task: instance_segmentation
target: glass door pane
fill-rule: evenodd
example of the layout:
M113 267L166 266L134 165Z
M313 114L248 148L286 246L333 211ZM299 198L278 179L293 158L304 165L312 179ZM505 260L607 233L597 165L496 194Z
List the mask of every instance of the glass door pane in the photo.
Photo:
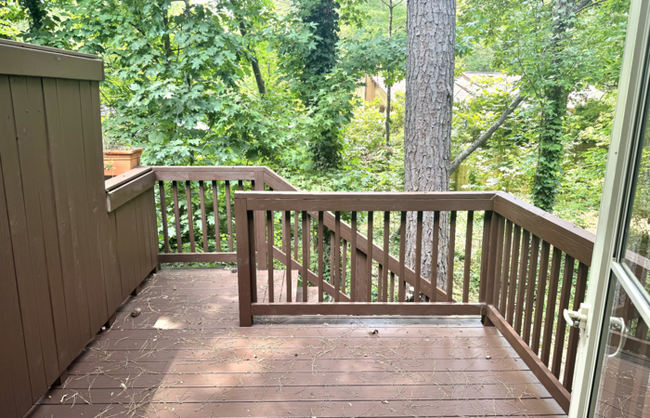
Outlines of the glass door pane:
M650 337L647 324L624 289L616 278L612 276L615 287L608 304L608 313L610 317L609 326L603 339L604 345L602 365L594 416L608 418L631 417L648 417L650 413Z

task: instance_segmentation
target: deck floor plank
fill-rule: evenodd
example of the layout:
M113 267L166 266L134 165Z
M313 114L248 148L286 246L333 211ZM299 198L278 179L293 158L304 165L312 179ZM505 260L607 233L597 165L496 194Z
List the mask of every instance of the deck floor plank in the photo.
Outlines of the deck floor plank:
M110 329L98 334L69 369L70 376L64 387L53 387L28 414L29 418L85 417L314 416L420 416L453 417L493 416L500 417L564 417L563 411L496 329L482 326L477 318L436 318L266 317L257 319L253 328L238 328L237 275L227 270L192 269L162 270L150 279L139 295L128 299L119 309L116 322ZM283 300L283 271L276 273L276 296ZM139 307L142 312L134 318L130 312ZM266 289L260 289L260 299L266 299ZM265 276L257 283L267 283Z

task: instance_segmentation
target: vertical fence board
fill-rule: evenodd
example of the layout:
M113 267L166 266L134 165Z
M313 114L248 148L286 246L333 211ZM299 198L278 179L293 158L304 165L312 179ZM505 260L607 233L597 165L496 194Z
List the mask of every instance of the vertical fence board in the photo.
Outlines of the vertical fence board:
M286 278L286 301L291 303L292 299L292 274L291 241L291 211L283 211L283 218L282 228L283 236L283 243L285 255Z
M467 303L469 300L469 290L471 267L472 246L473 230L473 224L474 212L470 210L467 215L467 228L466 232L465 253L464 267L463 282L462 299L463 303Z
M529 279L527 288L526 303L526 308L524 322L524 326L522 338L526 343L530 345L530 339L531 327L534 309L535 291L537 276L537 271L539 252L540 240L537 236L533 236L532 238L529 273Z
M512 222L508 220L506 226L505 244L503 254L501 274L501 284L499 308L504 317L506 316L509 284L508 279L510 276L509 272L510 262L510 257L512 246L512 236L513 226Z
M190 241L190 252L196 252L195 244L194 227L194 213L192 204L191 193L191 185L190 181L185 181L186 199L186 206L187 204L186 210L188 225L188 229Z
M520 262L518 284L516 310L514 330L521 335L524 308L523 308L525 297L528 261L530 241L530 232L524 229L522 241L522 248Z
M203 252L209 252L208 243L208 236L207 219L205 201L205 195L204 182L199 180L200 205L201 217L202 234Z
M323 303L324 279L324 215L323 211L319 211L318 214L318 294L319 292L318 301ZM355 220L357 218L352 218Z
M165 254L170 252L169 244L168 227L166 206L164 186L164 182L159 180L159 193L160 201L161 219L161 223L163 231L164 249Z
M232 219L231 192L230 183L229 181L225 181L226 204L227 222L228 239L229 251L233 253L233 238Z
M435 210L434 215L432 237L431 262L431 275L430 279L431 283L434 288L437 286L438 276L438 268L439 246L440 215L440 212L436 211ZM433 302L437 302L437 292L432 290L430 301ZM419 277L417 274L416 279L419 283Z
M479 302L483 302L486 300L487 270L487 266L489 258L489 243L490 225L493 211L484 211L484 219L482 243L481 264L479 287Z
M447 286L446 290L447 294L447 301L452 303L453 299L453 287L454 271L455 251L456 229L456 223L457 211L451 211L450 216L450 224L449 247L448 255L447 278ZM432 294L436 294L435 288Z
M539 354L539 349L544 308L544 303L548 274L548 266L550 251L550 244L543 240L542 246L539 265L540 264L538 285L537 289L536 298L535 315L531 345L531 349L537 354Z
M212 181L212 186L213 208L213 213L215 229L215 252L221 252L222 248L221 247L220 224L219 214L218 195L218 187L216 181ZM272 261L273 256L272 251L269 257Z
M351 214L351 229L350 250L351 254L350 275L350 298L352 302L356 301L356 297L357 269L357 246L356 242L357 234L357 212L353 211Z
M333 255L330 259L333 259L334 277L334 301L339 303L340 295L340 229L341 215L340 211L335 211L335 227L333 237L333 245L331 245L331 251Z
M177 181L173 181L172 183L173 201L175 221L176 240L177 250L178 254L183 252L182 243L182 236L180 224L180 214L178 194L178 190Z
M492 303L499 310L499 297L502 280L502 262L503 250L505 235L504 237L506 219L502 216L498 217L497 237L496 246L494 254L494 262L496 265L496 270L494 274L494 284L492 297L486 300L487 303Z
M548 288L548 297L546 305L546 313L544 323L544 330L543 334L541 359L544 364L548 366L549 365L551 346L552 340L551 340L555 319L555 311L559 278L560 273L562 252L557 247L553 247L553 255L551 269L551 275Z
M368 215L367 243L368 242L367 248L366 259L367 264L366 269L366 273L364 286L365 292L365 297L364 301L370 302L372 299L371 295L372 287L372 266L373 258L372 254L373 246L373 212L369 210Z
M513 324L514 320L515 303L516 299L517 285L517 280L519 261L519 256L521 237L521 228L518 224L514 226L513 247L509 279L508 300L507 315L506 319L508 323Z
M306 211L302 211L302 236L303 244L302 248L303 264L302 268L303 302L308 302L308 278L310 266L310 222L310 218Z
M384 215L384 240L383 251L384 253L383 262L382 279L381 277L382 284L381 288L383 293L379 295L379 300L384 301L384 302L388 301L388 275L389 271L388 267L389 257L389 249L390 227L390 212L385 210Z
M405 302L405 285L406 281L405 276L405 264L406 232L406 226L407 212L403 210L400 214L400 248L399 261L400 270L398 278L399 278L398 287L398 302ZM432 292L432 295L435 295L435 292Z
M423 224L423 212L418 210L417 215L416 235L415 256L415 271L414 296L414 302L420 302L421 280L421 268L422 246ZM436 295L435 288L436 282L432 282L432 286L434 289L431 293L434 295ZM435 236L435 230L434 233Z
M20 418L33 404L29 369L19 302L18 288L12 246L9 216L7 209L7 200L5 193L2 160L0 160L0 266L0 318L17 318L11 321L5 320L0 321L0 334L5 340L0 346L0 359L10 359L3 370L3 377L0 381L0 390L2 394L2 406L9 417L14 418ZM0 121L0 141L4 140L2 132L8 132ZM2 108L3 97L0 95L0 108ZM0 76L0 94L2 90L2 81Z
M270 303L274 302L274 268L273 263L274 259L273 255L274 239L274 218L273 211L267 211L267 227L268 235L267 244L268 262L267 267L268 290L267 288L268 300Z

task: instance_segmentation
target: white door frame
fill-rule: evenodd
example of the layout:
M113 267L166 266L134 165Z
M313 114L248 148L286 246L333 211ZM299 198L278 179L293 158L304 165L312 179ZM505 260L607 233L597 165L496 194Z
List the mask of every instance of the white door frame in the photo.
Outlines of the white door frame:
M574 386L569 414L569 418L586 418L590 416L589 406L595 387L599 382L599 359L601 352L600 338L604 325L609 323L605 309L612 274L618 275L621 265L613 260L622 244L619 234L626 216L630 190L628 174L631 170L631 157L635 151L642 125L640 113L644 107L646 78L648 57L648 42L650 35L650 0L632 0L618 91L618 96L607 163L596 242L594 248L587 296L585 302L589 309L586 327L580 336Z

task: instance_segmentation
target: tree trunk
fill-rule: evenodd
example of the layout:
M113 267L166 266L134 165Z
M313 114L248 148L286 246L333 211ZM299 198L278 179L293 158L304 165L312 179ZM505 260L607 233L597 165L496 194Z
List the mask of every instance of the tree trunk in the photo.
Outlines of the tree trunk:
M551 212L555 203L557 187L560 182L561 163L564 152L561 140L563 122L567 112L567 103L570 90L561 83L562 77L556 77L561 73L562 55L571 36L570 30L574 25L573 21L576 4L576 0L555 0L555 16L553 32L553 39L550 47L551 61L551 68L557 69L555 81L545 88L541 115L542 120L540 129L538 159L534 181L533 194L533 203L541 209Z
M406 84L405 149L405 191L447 191L449 186L449 173L453 92L456 5L454 0L409 0L407 7L407 61ZM446 288L447 249L449 230L447 214L442 213L440 229L437 285L442 288ZM425 213L422 246L422 276L429 279L431 270L431 252L433 228L433 213ZM410 212L407 228L407 264L414 266L416 235L416 215Z
M386 117L385 126L386 146L389 147L390 145L390 123L391 101L391 87L389 84L387 87L387 96Z

